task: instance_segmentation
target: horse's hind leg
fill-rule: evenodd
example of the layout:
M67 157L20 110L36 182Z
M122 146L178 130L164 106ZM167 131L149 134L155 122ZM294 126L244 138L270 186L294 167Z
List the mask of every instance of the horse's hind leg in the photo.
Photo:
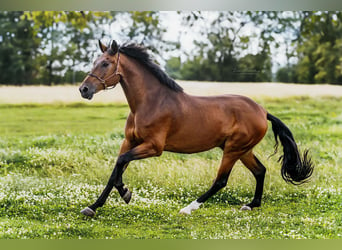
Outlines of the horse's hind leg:
M194 201L186 207L180 210L181 215L182 214L191 214L192 211L197 210L200 206L202 204L221 189L226 186L231 170L233 167L236 161L240 158L241 154L242 153L230 152L226 152L228 153L224 153L220 167L218 171L217 176L213 184L210 189L196 200Z
M263 192L264 181L266 170L264 166L250 150L249 152L242 156L240 159L245 166L252 172L256 180L256 185L255 194L253 199L252 202L242 207L241 210L250 210L255 207L259 207L261 204L261 200Z

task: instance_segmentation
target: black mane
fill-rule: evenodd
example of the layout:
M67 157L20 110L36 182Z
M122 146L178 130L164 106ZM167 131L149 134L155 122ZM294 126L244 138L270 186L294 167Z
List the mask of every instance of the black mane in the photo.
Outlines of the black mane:
M173 79L168 76L166 72L165 72L156 64L148 53L146 48L140 45L134 44L135 43L131 43L129 44L124 44L119 47L119 52L124 54L135 59L141 63L143 65L160 81L160 83L177 92L183 92L183 91L182 87L177 84Z

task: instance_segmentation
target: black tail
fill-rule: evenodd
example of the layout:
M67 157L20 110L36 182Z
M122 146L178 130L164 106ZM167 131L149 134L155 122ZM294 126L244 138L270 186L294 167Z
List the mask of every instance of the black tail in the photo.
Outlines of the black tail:
M272 129L276 140L275 149L276 153L278 146L278 136L283 147L284 154L278 159L282 162L281 174L284 180L293 184L298 185L306 182L312 174L314 167L308 154L308 150L304 150L303 156L301 156L298 150L297 145L290 130L281 120L274 116L268 113L267 118L272 124Z

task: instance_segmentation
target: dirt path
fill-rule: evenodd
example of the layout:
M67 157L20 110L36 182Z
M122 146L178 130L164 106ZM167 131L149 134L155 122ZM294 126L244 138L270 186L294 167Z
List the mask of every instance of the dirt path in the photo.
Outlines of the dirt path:
M329 96L342 97L342 86L328 85L309 85L270 83L229 83L207 82L183 81L177 81L187 93L195 95L208 95L231 94L238 94L253 97L278 97L301 96L308 96L312 97L325 96ZM72 86L56 86L52 87L42 86L27 86L23 87L1 86L0 89L0 103L6 103L10 104L21 103L54 103L59 102L63 103L78 102L89 102L88 100L82 99L78 91L78 86ZM113 90L103 91L95 96L92 102L102 103L119 102L127 102L120 86L118 86Z

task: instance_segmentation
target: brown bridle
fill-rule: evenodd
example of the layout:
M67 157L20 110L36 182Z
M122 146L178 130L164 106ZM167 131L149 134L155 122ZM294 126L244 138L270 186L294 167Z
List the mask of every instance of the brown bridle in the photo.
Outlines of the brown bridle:
M96 75L92 73L93 72L88 73L88 75L95 78L100 81L104 88L104 90L111 89L115 87L116 83L120 82L121 78L121 74L122 73L118 72L118 67L120 58L120 54L119 49L118 47L118 55L116 67L114 73L107 77L108 78L103 79ZM107 81L114 76L118 76L118 81L117 81L111 85L107 85L106 82Z

